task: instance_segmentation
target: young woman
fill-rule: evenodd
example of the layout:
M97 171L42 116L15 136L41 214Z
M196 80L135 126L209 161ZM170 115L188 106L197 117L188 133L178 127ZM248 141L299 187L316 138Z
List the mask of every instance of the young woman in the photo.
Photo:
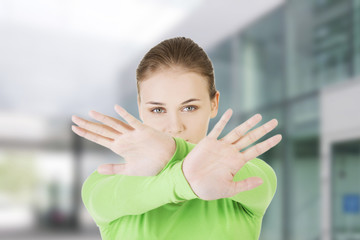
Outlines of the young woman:
M167 239L171 240L184 239L258 239L260 234L262 219L276 191L276 175L270 166L256 157L273 147L281 141L281 135L276 135L241 152L239 152L278 126L275 118L255 130L249 131L262 119L260 114L255 115L222 138L218 138L233 113L228 109L207 136L209 120L217 115L220 94L215 88L213 68L206 52L190 39L181 37L163 41L151 49L143 58L137 69L138 103L141 122L128 113L121 107L116 105L115 110L126 122L90 110L90 116L101 123L97 123L73 116L72 121L78 125L71 127L75 133L89 140L104 146L125 158L126 164L103 164L87 178L82 189L82 197L84 204L99 228L103 239Z

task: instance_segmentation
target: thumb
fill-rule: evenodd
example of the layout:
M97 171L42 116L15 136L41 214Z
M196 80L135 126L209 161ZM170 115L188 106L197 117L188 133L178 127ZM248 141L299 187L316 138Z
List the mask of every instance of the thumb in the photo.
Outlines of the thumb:
M234 183L233 187L234 189L235 195L241 192L250 190L255 188L263 184L263 180L259 177L250 177L241 181L235 182Z
M125 172L126 164L127 163L122 163L124 164L104 164L99 166L97 170L100 174L107 175L119 174L123 174Z

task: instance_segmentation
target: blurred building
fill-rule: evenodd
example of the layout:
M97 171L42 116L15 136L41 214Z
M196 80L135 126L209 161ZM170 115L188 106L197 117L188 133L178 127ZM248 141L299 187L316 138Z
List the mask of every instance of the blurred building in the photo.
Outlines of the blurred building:
M230 1L232 5L223 8L231 12L222 11L217 1L207 1L190 14L187 19L161 38L183 35L191 38L203 46L214 64L217 88L220 92L220 114L231 106L235 113L225 132L259 112L263 117L262 124L275 117L280 124L271 135L281 133L284 139L277 147L260 156L274 168L278 178L278 187L276 195L265 216L260 240L350 240L360 239L360 20L360 0L300 0L270 1ZM65 119L49 118L45 121L37 116L0 114L0 239L100 239L99 233L94 223L82 205L79 193L82 182L101 162L119 162L118 156L108 150L77 137L70 130L70 114ZM135 70L146 49L124 68L112 89L126 89L116 94L118 101L137 117ZM78 59L78 68L86 69L92 62L82 65ZM96 91L87 90L92 99ZM104 61L114 56L105 54ZM211 129L218 118L209 123ZM86 74L83 81L91 76ZM111 45L106 51L111 52ZM103 92L111 88L107 86Z
M264 123L275 117L280 123L271 135L281 133L284 139L277 147L260 156L275 169L278 179L277 193L265 216L260 240L273 240L360 239L360 98L360 0L341 0L288 0L250 23L232 32L221 39L217 35L218 28L213 31L196 29L199 33L193 38L201 46L205 45L205 49L212 61L215 69L216 85L220 93L220 113L231 107L235 113L229 125L228 130L251 117L254 113L262 113ZM136 113L135 95L130 94L126 105ZM138 61L124 73L124 79L134 79L133 72ZM175 36L190 24L177 27L170 36ZM207 45L204 39L210 40L214 36L218 42ZM205 15L201 10L193 15L201 17ZM210 130L218 118L210 123ZM266 136L259 141L264 140L271 136ZM244 14L240 8L238 14ZM208 17L209 25L213 23ZM203 38L197 37L203 33Z
M283 136L282 144L259 157L270 163L276 171L279 183L277 193L264 219L262 234L260 239L309 239L360 239L360 106L360 1L313 0L309 1L289 0L275 10L265 15L244 29L230 36L209 51L215 67L216 82L221 94L222 108L235 107L237 114L237 122L243 122L255 113L261 113L264 122L274 118L279 119L279 126L272 135L280 132Z

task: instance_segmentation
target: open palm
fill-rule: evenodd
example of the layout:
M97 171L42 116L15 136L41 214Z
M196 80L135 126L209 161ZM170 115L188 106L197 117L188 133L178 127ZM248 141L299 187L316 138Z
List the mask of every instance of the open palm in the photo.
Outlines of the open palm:
M72 127L73 131L80 136L105 147L111 150L124 158L127 163L119 164L104 164L98 167L99 174L117 174L143 176L155 176L160 172L171 158L174 153L176 148L174 139L169 135L154 129L142 123L120 106L115 106L115 111L128 122L123 122L118 119L113 118L94 111L90 111L90 116L103 124L88 121L76 116L72 117L73 122L79 125Z
M201 199L208 200L231 197L240 192L252 189L262 184L262 179L258 177L251 177L241 181L236 182L232 181L236 173L249 161L260 155L276 145L281 141L281 135L276 135L264 141L249 148L243 152L239 152L276 127L277 123L276 118L258 128L246 134L244 134L261 120L261 115L255 115L247 121L233 130L223 138L219 140L217 139L232 115L232 110L227 110L211 132L203 139L199 143L187 156L184 160L183 165L183 173L195 194Z

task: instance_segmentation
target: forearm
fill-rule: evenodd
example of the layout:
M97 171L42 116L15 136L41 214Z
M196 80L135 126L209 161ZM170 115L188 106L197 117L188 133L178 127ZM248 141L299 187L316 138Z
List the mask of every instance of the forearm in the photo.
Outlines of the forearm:
M176 152L173 157L165 167L158 175L149 177L145 176L111 175L102 175L95 171L85 182L82 189L82 197L84 204L97 224L105 224L123 216L130 215L139 215L168 203L175 203L196 198L196 196L191 189L185 178L181 169L182 159L189 149L184 144L184 142L178 140Z
M251 190L238 193L238 194L230 198L231 199L239 203L249 211L253 214L259 215L263 215L270 203L273 198L276 191L277 183L276 175L274 171L267 163L260 159L256 158L247 163L243 167L234 177L234 181L239 181L254 176L262 178L263 184Z

